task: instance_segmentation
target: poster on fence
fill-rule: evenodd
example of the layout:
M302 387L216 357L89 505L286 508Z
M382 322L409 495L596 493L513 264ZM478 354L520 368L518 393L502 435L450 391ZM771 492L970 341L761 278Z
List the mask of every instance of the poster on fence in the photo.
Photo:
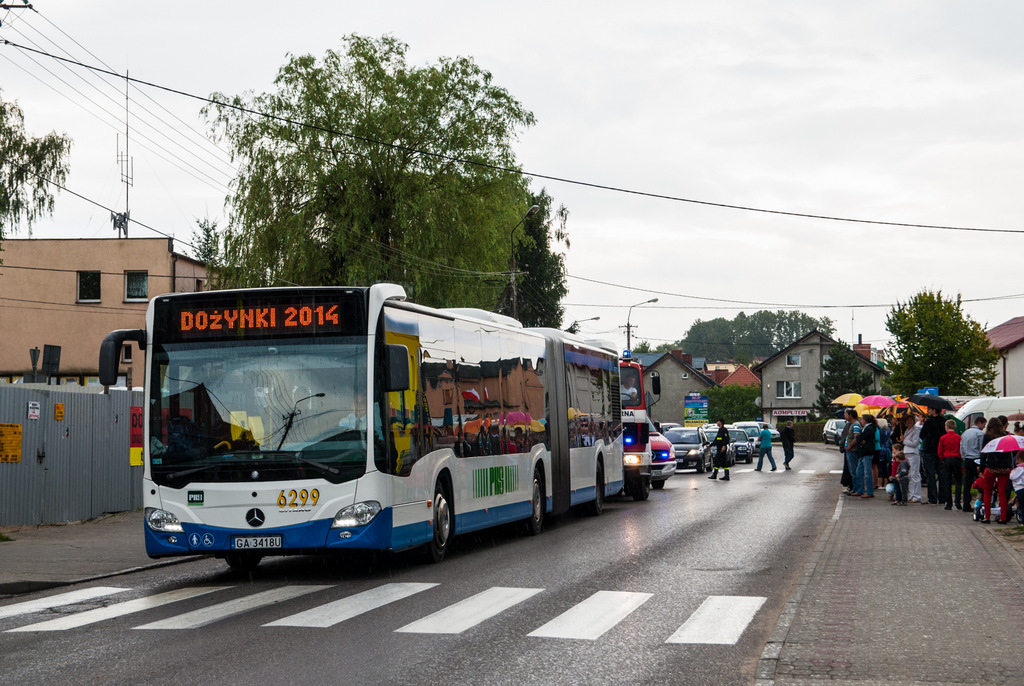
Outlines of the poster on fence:
M130 466L143 466L143 460L144 426L143 407L131 407L130 436Z
M22 426L19 424L12 424L0 423L0 463L21 463L22 445Z

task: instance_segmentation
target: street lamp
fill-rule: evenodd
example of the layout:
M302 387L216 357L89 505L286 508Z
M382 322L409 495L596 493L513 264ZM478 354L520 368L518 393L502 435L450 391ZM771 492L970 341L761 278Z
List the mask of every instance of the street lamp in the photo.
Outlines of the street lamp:
M513 238L515 230L524 223L526 219L537 213L540 209L539 205L534 204L513 228L510 232L510 284L512 303L512 318L518 319L517 295L516 290L515 275L516 269Z
M627 316L627 323L626 327L627 331L627 344L626 349L631 351L631 327L630 322L631 312L634 307L658 302L658 298L654 298L649 300L630 306Z
M596 316L594 317L588 318L581 320L574 320L566 330L571 333L578 333L578 325L585 322L600 320L600 316Z

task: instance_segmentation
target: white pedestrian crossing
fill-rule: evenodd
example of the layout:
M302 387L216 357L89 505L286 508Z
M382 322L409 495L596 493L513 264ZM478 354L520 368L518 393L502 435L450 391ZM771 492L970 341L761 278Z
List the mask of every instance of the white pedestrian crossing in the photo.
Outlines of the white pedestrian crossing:
M265 624L264 626L285 626L326 628L388 604L434 587L439 584L433 583L392 583L372 589Z
M595 640L616 625L651 597L650 593L599 591L528 635L532 637L564 638L586 640Z
M175 590L111 605L9 630L11 632L62 631L162 606L171 603L200 596L230 587L196 587Z
M842 474L843 472L842 468L837 470L829 470L829 473L832 474Z
M198 628L246 612L328 588L332 586L298 585L294 586L285 586L254 594L137 627L135 629L187 629Z
M709 596L691 616L665 643L701 644L735 644L767 598L761 597L735 596Z
M68 605L127 591L131 589L116 587L105 587L101 586L78 590L35 600L18 603L0 608L0 619L24 614L28 614L56 607Z
M491 588L396 630L405 633L456 634L461 633L493 617L543 591L538 588L523 588L493 587Z
M801 474L811 474L816 473L817 470L809 469L799 470L800 475Z
M642 606L654 594L638 592L598 591L528 634L528 637L596 641ZM492 587L395 629L398 634L461 634L499 616L546 590L542 588ZM735 644L754 617L766 598L740 596L711 596L664 642L672 644ZM433 588L440 584L407 582L386 584L271 621L262 626L326 628ZM66 631L235 588L230 586L200 586L178 589L77 612L62 612L59 617L7 630L21 633ZM135 627L139 629L195 629L251 611L335 587L328 585L286 585L226 601L213 604ZM97 587L0 608L0 616L8 617L41 611L131 590L127 588ZM660 640L664 637L648 636L645 640Z

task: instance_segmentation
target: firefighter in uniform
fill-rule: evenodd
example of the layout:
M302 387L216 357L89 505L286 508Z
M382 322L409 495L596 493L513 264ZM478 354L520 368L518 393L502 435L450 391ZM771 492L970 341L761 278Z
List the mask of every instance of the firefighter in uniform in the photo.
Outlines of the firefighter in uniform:
M717 420L718 431L713 440L712 444L715 451L714 458L714 471L708 478L713 480L718 479L718 473L720 468L724 470L724 475L720 481L725 481L729 480L728 446L730 442L730 437L723 420Z

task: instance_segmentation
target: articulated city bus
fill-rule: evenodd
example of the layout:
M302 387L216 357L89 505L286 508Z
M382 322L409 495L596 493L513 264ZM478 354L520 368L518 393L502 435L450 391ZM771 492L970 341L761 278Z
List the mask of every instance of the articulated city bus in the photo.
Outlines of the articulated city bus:
M614 352L561 331L525 329L511 318L480 311L432 309L407 303L401 286L381 284L366 288L251 289L157 296L149 304L146 329L111 332L100 350L101 383L112 384L125 341L136 341L146 351L144 476L145 544L150 557L208 554L225 559L232 568L252 568L266 555L316 554L355 549L395 551L423 546L436 562L444 558L454 535L520 519L532 535L540 532L545 518L580 504L600 515L605 496L618 493L624 486L618 361Z

